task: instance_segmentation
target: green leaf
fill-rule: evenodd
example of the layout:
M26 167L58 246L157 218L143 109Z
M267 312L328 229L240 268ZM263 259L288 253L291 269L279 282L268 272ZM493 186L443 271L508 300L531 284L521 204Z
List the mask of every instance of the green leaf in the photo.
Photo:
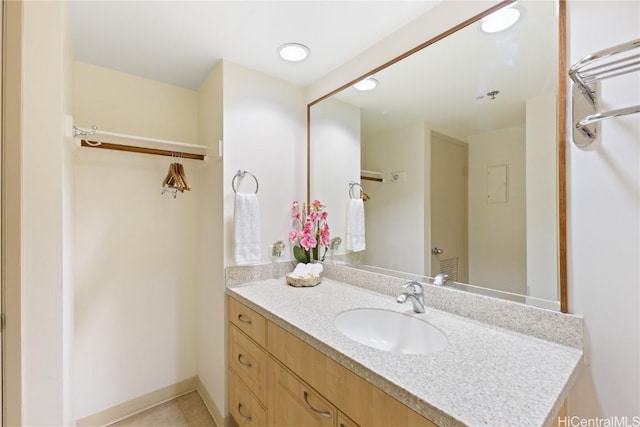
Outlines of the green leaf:
M299 262L303 263L307 263L310 261L309 258L309 254L300 246L294 246L293 248L293 252L295 259Z

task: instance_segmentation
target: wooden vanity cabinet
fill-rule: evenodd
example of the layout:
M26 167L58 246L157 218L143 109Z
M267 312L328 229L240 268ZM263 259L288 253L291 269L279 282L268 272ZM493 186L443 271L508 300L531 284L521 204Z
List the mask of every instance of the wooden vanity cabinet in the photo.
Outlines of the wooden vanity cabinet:
M304 427L386 427L395 426L438 427L405 405L287 331L271 322L233 298L228 297L229 329L229 410L239 426Z

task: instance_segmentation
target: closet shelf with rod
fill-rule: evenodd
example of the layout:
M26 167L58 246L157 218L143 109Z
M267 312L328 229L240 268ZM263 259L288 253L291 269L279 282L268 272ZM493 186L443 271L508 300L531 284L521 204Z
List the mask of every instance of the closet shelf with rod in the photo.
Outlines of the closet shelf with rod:
M640 112L640 105L606 111L599 111L600 81L630 73L640 71L640 38L602 50L587 56L576 63L570 68L568 73L574 83L572 100L573 120L573 141L579 147L584 148L592 144L600 134L600 123L604 120L628 115Z
M384 174L380 172L371 171L365 170L361 170L361 174L360 179L363 180L378 182L382 182L384 181L383 176L384 178Z
M74 141L77 146L82 147L105 149L173 157L184 159L207 160L207 147L200 145L135 136L108 132L99 130L95 126L90 130L81 129L71 124L71 130Z

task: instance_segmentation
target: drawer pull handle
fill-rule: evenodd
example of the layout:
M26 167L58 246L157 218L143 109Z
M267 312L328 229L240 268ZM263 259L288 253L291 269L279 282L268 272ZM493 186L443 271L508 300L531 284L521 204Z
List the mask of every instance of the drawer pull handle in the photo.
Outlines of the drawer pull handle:
M248 324L252 324L251 318L246 316L242 314L238 314L238 320L243 323Z
M327 418L331 418L331 413L327 411L322 411L315 408L309 403L308 398L309 394L305 390L303 393L304 400L306 404L312 411L321 416Z
M243 355L239 353L237 359L240 364L248 368L251 368L252 366L253 365L249 362L244 362L242 359Z
M241 417L247 421L250 422L252 421L252 417L251 416L247 416L243 414L241 408L242 408L242 404L240 402L238 405L238 412Z

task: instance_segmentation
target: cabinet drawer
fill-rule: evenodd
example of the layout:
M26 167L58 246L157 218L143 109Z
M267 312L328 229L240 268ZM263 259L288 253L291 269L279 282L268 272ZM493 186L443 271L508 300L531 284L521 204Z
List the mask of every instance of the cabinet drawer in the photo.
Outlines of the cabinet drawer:
M261 402L265 402L266 396L266 352L234 326L230 324L229 329L229 366L244 382L257 397Z
M264 347L266 344L266 319L262 316L238 301L230 297L227 297L228 303L228 309L229 321L235 325L260 345Z
M251 393L247 387L234 372L229 370L229 410L239 427L267 427L267 415L266 411L255 397Z
M355 422L350 419L345 415L341 412L338 412L337 419L338 423L338 427L360 427Z
M337 410L314 390L295 376L273 359L268 358L268 382L269 386L268 417L270 427L335 427Z
M328 397L334 405L350 417L353 421L362 426L375 427L404 426L436 427L436 425L416 412L343 366L334 361L287 331L268 321L268 351L284 365L321 394Z

